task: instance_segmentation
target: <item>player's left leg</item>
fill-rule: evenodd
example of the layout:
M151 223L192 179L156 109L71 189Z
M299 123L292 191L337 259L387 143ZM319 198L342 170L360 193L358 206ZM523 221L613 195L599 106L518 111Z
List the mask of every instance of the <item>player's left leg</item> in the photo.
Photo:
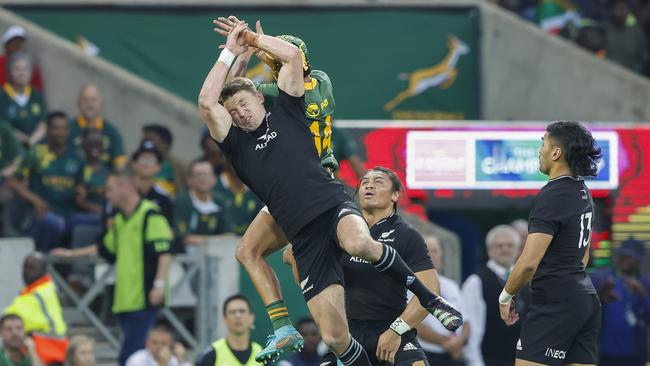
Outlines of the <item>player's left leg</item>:
M454 331L462 325L462 315L451 305L442 298L434 294L420 281L406 264L396 250L391 247L373 240L366 222L352 201L342 204L338 209L336 231L339 243L342 249L352 256L356 256L371 263L375 269L388 275L400 283L404 283L407 288L418 297L420 303L450 331Z
M296 351L300 349L304 342L300 335L291 323L288 311L282 298L279 282L275 273L264 257L286 245L288 240L271 215L263 209L258 214L246 231L241 240L236 252L236 258L244 266L265 306L275 332L270 336L265 348L256 357L256 361L260 362L273 359L283 353Z
M584 313L589 314L589 316L576 336L572 345L569 349L565 360L567 365L578 366L587 366L591 365L595 366L598 360L598 353L599 333L601 325L601 304L596 294L591 296L581 296L576 299L574 303L570 304L572 306L578 306Z

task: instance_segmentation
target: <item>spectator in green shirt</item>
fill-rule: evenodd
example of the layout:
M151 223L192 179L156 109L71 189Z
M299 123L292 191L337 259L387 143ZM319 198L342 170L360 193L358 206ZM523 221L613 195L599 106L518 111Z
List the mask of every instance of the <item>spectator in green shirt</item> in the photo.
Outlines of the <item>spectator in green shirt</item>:
M32 234L38 251L47 252L56 246L60 246L68 227L68 220L75 210L75 190L82 180L84 162L77 152L69 143L69 137L70 129L68 117L62 112L53 112L48 115L47 122L47 137L45 143L35 145L27 153L18 171L10 181L12 187L20 197L32 205L34 210L34 219L32 227Z
M196 160L190 164L188 178L189 190L180 194L174 203L175 224L177 237L191 253L191 248L204 243L219 234L230 232L230 223L225 207L214 191L216 180L211 164L205 160Z
M18 316L14 314L8 314L0 317L0 337L2 341L2 347L0 350L0 366L45 366L40 360L36 352L33 340L26 335L22 319Z
M141 142L148 140L153 141L158 151L162 157L161 169L156 176L156 183L168 193L171 197L175 197L177 193L186 189L184 178L185 168L183 162L171 155L171 148L173 140L173 136L170 130L165 126L154 123L143 126Z
M121 168L125 166L128 160L125 154L121 135L114 125L105 119L102 115L102 97L97 87L93 84L87 84L81 88L78 102L79 114L72 120L71 133L71 139L74 146L80 149L83 136L83 131L89 128L97 129L102 132L103 138L104 152L102 159L107 166L115 168Z
M30 84L32 76L32 62L31 58L28 54L21 52L13 53L9 59L7 65L9 77L8 83L4 84L0 93L0 117L5 120L9 121L14 128L16 136L20 142L27 146L33 145L41 140L44 136L46 127L44 121L46 111L46 107L43 95L38 91L32 88Z
M13 175L19 166L22 159L22 149L18 141L15 136L13 129L9 126L7 122L0 121L0 202L3 202L7 195L5 191L5 183L7 179Z
M93 129L85 129L83 135L82 147L85 157L85 161L82 184L77 187L76 202L78 207L85 212L101 215L104 209L105 199L105 187L106 181L111 171L102 161L102 157L104 153L104 148L102 143L103 137L100 131Z

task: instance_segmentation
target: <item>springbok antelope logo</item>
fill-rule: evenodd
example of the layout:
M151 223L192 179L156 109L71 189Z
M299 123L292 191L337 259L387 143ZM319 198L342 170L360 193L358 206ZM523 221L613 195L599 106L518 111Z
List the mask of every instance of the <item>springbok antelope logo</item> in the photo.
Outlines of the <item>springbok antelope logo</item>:
M443 60L437 64L431 67L416 70L411 73L404 73L399 76L401 80L408 80L408 85L407 89L401 92L390 101L384 105L384 109L387 113L391 111L398 105L407 99L420 94L428 89L440 86L443 90L449 88L455 81L458 73L456 65L460 56L470 53L470 47L454 35L449 35L447 43L449 51Z

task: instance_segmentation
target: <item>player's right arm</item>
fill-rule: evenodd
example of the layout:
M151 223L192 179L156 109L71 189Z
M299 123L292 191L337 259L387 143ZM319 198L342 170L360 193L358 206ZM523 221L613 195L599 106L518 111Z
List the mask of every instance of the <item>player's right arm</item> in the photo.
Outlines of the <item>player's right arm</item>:
M243 33L247 26L242 22L238 22L233 30L227 37L226 44L218 60L214 65L206 77L199 95L198 102L201 115L204 122L210 131L211 136L218 142L223 142L227 135L231 127L233 122L232 118L228 112L219 102L219 98L227 78L229 69L235 57L245 52L247 48L243 43Z

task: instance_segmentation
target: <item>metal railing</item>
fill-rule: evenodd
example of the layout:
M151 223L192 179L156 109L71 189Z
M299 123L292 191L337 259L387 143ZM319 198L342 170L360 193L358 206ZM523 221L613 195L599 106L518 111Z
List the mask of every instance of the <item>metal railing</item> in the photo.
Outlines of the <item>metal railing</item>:
M218 271L220 258L202 253L194 255L173 255L173 263L179 264L183 269L183 274L168 290L168 299L173 299L182 287L191 288L197 301L194 307L194 334L189 330L173 311L173 300L171 307L166 306L161 309L160 316L165 319L182 340L189 346L190 350L198 351L208 346L213 335L212 330L219 320L210 309L214 309L213 301L218 298L215 276ZM101 318L101 314L93 311L91 304L101 295L107 293L109 285L113 282L114 266L99 257L65 258L49 256L48 260L47 269L60 291L60 295L70 301L75 311L79 312L104 339L117 354L120 344L119 340ZM94 265L96 269L95 280L87 290L80 295L68 282L63 275L60 264L80 264Z

